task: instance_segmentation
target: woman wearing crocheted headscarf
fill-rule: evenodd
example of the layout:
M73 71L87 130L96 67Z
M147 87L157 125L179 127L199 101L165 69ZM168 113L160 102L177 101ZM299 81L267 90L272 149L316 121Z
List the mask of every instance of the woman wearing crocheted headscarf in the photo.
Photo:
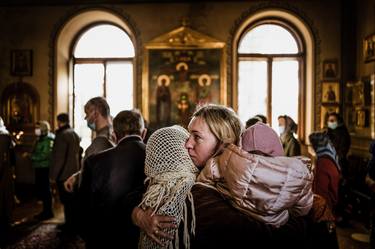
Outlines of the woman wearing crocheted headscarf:
M285 157L280 141L276 133L272 128L265 124L259 122L254 125L246 129L242 136L242 149L234 144L227 145L221 154L209 160L204 168L199 175L197 181L213 186L227 199L231 202L234 207L256 219L276 227L283 225L288 221L290 212L297 216L306 215L311 209L313 202L313 198L312 185L313 175L309 167L309 159L301 157L297 158Z
M186 147L188 154L196 167L199 169L203 168L206 163L223 145L232 143L239 144L242 130L242 124L235 112L231 109L220 105L209 104L200 107L195 111L189 124L190 135L183 142L180 147L173 150L180 150ZM164 231L164 229L177 228L175 219L172 217L160 215L151 208L144 209L137 207L133 209L132 218L134 224L141 228L141 230L161 246L165 244L164 237L173 240L175 237ZM168 161L172 153L170 151L164 160Z
M186 198L192 199L190 190L194 183L197 175L199 171L189 156L188 152L184 145L190 134L182 127L176 125L171 127L162 128L154 132L150 137L146 146L145 173L147 177L148 187L139 206L145 209L152 208L156 214L169 216L175 219L176 228L168 228L158 227L154 232L156 236L159 232L167 233L174 236L174 245L172 240L161 239L162 244L170 248L179 248L179 236L177 228L182 220L187 221L188 206L184 203ZM163 247L158 244L144 232L142 230L139 243L139 248L159 248ZM190 238L187 223L183 233L183 241L186 248L189 248ZM193 209L188 211L193 214L192 225L190 226L192 233L194 230L194 214Z

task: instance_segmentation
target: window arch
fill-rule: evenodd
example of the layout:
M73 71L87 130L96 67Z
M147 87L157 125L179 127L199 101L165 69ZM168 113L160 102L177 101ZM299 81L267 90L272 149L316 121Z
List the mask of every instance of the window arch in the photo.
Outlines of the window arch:
M85 103L91 98L97 96L102 96L106 98L111 109L111 115L114 116L122 110L133 108L133 71L134 49L133 43L127 33L116 25L106 23L93 25L83 31L74 45L73 54L73 68L74 72L73 83L73 99L72 99L74 127L82 138L81 145L84 149L91 143L91 131L87 128L85 119L84 107Z
M131 18L120 9L110 8L88 8L73 11L62 18L51 36L51 53L54 57L50 62L51 92L53 98L51 114L55 116L62 112L69 113L74 128L82 137L81 146L85 148L91 141L91 132L86 126L83 109L86 100L99 95L106 97L111 109L111 116L116 115L119 110L133 108L137 101L137 83L141 78L136 54L140 45L139 32ZM112 39L108 39L108 33L112 33ZM91 48L85 50L86 45ZM77 121L83 122L77 125ZM122 42L116 43L117 39ZM83 84L78 84L79 80Z
M289 30L281 25L276 23L267 23L261 24L249 29L241 38L238 48L238 53L243 54L253 54L257 53L262 54L296 54L300 51L299 47L295 38ZM275 41L278 43L275 46Z
M285 114L290 115L298 124L298 136L304 142L307 136L313 129L314 119L312 98L314 90L313 86L314 76L314 60L313 56L314 40L309 28L301 19L289 12L281 10L264 10L253 14L242 22L234 35L233 50L234 59L233 76L233 106L237 110L241 120L245 121L256 114L264 114L274 129L278 127L277 116Z
M88 58L92 57L103 58L130 58L134 57L134 47L130 38L126 32L120 28L115 25L109 24L99 24L91 27L82 34L79 38L75 46L73 54L77 58Z

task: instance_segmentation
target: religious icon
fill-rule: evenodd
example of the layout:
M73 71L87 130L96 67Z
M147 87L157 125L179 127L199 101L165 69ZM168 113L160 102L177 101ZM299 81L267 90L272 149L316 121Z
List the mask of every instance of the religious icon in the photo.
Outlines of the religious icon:
M183 49L179 50L173 49L167 49L163 50L151 49L148 58L149 71L147 74L147 81L149 99L145 108L145 115L149 120L151 128L159 128L167 125L178 124L187 125L190 118L197 104L208 103L220 103L221 93L221 82L220 65L221 53L220 49Z
M32 50L20 49L16 50L12 50L11 55L11 74L17 76L31 76L32 74Z
M210 92L212 81L211 77L207 74L203 74L199 76L198 81L197 96L197 100L198 104L202 104L211 102L211 97Z
M187 126L190 116L190 107L191 107L188 94L184 92L182 92L177 103L177 108L179 111L180 121L183 126Z
M10 111L11 122L9 122L13 125L18 125L30 123L32 122L31 112L33 111L31 109L32 105L32 101L30 97L24 94L20 94L22 95L15 95L11 97L10 101L11 113Z
M339 82L322 82L322 103L339 103L340 99L340 95Z
M353 104L356 105L363 106L365 105L364 88L364 83L362 81L358 81L353 87Z
M366 37L363 42L363 53L364 59L366 63L375 60L375 34L371 34Z
M168 75L162 74L164 75L160 75L157 79L156 100L156 109L157 111L156 116L157 124L162 127L165 126L169 125L171 117L171 95L169 86L171 81Z
M363 109L360 109L356 110L356 127L358 128L362 128L367 127L369 122L368 117L368 110Z
M332 59L330 60L325 60L323 63L323 74L324 78L337 78L338 74L338 65L337 60Z
M177 63L176 67L176 71L177 71L179 76L178 78L179 82L186 82L188 79L188 70L189 68L187 63L183 62L178 62L180 63Z

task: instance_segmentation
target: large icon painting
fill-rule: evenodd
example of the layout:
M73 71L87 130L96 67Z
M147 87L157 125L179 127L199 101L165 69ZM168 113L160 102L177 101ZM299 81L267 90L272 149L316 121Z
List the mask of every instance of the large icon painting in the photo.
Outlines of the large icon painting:
M148 95L147 102L144 103L144 113L149 122L151 127L158 128L174 124L187 125L191 116L197 105L208 103L221 103L225 102L223 71L223 50L220 41L215 46L209 47L210 43L202 43L198 46L193 48L187 44L175 44L180 42L175 40L181 36L190 37L190 42L198 42L195 38L199 33L185 27L178 29L179 36L175 33L170 35L177 30L170 32L168 41L175 41L174 44L165 43L160 47L145 46L147 55L145 62L147 75L144 79L145 88ZM161 44L160 40L159 43L152 44Z
M149 80L149 85L150 101L149 105L150 111L150 123L156 122L155 126L161 127L175 123L186 125L197 104L212 103L220 103L220 65L221 51L217 49L205 50L200 49L190 50L154 50L150 51L149 58L150 63Z

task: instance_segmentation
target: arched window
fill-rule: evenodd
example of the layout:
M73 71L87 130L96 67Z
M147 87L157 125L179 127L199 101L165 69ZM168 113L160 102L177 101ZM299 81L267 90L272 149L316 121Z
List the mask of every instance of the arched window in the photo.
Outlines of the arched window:
M303 78L301 73L304 61L304 53L300 38L292 27L283 22L268 20L249 25L240 36L237 49L238 67L237 71L238 93L237 97L238 113L242 121L244 121L257 114L262 114L266 116L271 126L276 130L278 125L277 117L285 114L291 116L298 124L303 117L301 103L303 102L301 90L302 91Z
M134 46L128 34L122 29L117 26L110 24L98 24L85 30L77 40L73 50L73 96L72 100L74 126L76 130L82 138L81 145L84 149L91 143L91 131L87 128L85 119L84 106L91 97L102 96L106 98L110 107L113 118L119 111L133 108L133 90Z

